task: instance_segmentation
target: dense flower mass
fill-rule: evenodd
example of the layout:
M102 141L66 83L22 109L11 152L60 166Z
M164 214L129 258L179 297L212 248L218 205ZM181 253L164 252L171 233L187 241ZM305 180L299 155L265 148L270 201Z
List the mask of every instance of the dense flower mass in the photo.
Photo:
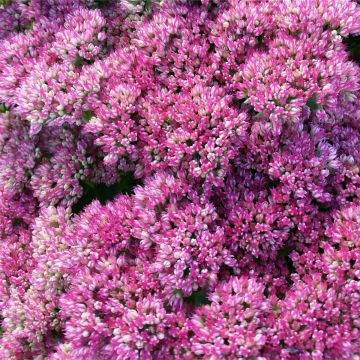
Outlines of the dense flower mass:
M360 7L355 0L0 0L0 359L33 359L66 360L228 359L349 360L360 359L360 70L355 42L360 34Z

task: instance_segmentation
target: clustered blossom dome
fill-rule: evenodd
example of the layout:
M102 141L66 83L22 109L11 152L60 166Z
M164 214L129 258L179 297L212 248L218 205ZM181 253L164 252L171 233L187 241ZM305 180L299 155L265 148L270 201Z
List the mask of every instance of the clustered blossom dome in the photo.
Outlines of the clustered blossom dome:
M80 360L221 359L360 360L360 68L348 43L360 34L360 6L353 0L4 0L0 9L0 359L17 359Z

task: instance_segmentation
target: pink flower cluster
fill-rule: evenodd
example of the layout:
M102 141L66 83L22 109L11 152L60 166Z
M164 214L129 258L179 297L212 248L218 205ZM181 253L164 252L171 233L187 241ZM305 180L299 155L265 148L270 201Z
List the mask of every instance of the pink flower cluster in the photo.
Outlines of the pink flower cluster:
M360 360L360 67L347 50L346 40L360 35L360 8L354 0L6 0L0 9L0 359L79 360L221 359Z

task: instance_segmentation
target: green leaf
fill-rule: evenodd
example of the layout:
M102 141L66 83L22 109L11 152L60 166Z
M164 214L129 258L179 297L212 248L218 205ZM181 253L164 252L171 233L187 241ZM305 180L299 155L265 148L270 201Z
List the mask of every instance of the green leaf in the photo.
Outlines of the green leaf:
M278 250L277 257L279 259L286 257L294 250L295 250L295 247L293 246L286 246Z
M279 290L278 291L277 289L276 294L278 298L283 300L285 298L285 294Z
M262 44L263 45L265 37L264 34L260 34L262 35L257 36L257 45L259 48Z
M0 103L0 113L4 113L9 110L8 109L5 105L6 104Z
M12 0L0 0L0 8L3 7L4 7L12 2Z
M15 26L15 30L18 32L21 32L32 29L34 24L34 21L30 21L27 25L22 25L24 26L19 25Z
M205 291L201 289L199 289L191 294L190 296L186 297L183 298L185 303L189 303L194 305L196 307L203 305L212 303L209 300Z
M75 59L74 62L75 67L81 68L84 64L92 64L93 62L93 60L89 60L82 57L78 54L77 54Z
M1 339L3 332L4 334L4 330L2 326L0 326L0 337ZM0 315L0 324L3 322L4 318L4 317Z
M183 272L183 279L186 279L188 277L190 270L188 266Z
M72 208L73 213L79 213L88 205L93 201L97 199L103 204L114 199L117 195L122 194L131 194L133 189L138 183L134 178L132 172L128 172L122 174L117 182L113 184L108 186L104 184L97 184L90 181L80 181L80 183L83 188L83 194Z
M89 122L92 117L93 117L94 113L92 110L87 110L83 112L81 118L82 116L82 120L86 122Z
M109 1L110 0L95 0L94 3L94 7L97 8L104 8L108 5Z
M84 63L84 59L77 54L76 59L75 57L74 65L77 67L82 67L83 63Z
M320 106L317 102L317 95L315 92L308 100L306 104L311 110L315 111L319 109L320 107Z
M350 35L350 36L344 39L344 42L347 46L347 48L350 54L350 60L356 61L356 62L360 64L360 36L356 36Z
M253 117L256 118L264 117L264 113L262 112L258 112L260 113L256 113L258 114Z

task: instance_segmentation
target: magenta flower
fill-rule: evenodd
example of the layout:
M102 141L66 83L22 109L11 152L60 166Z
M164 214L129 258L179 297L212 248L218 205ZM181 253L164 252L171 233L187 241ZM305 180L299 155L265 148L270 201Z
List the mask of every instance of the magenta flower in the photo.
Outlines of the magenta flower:
M32 359L65 360L237 359L340 360L360 359L360 79L358 45L360 30L360 6L353 0L0 0L0 358L5 360Z

